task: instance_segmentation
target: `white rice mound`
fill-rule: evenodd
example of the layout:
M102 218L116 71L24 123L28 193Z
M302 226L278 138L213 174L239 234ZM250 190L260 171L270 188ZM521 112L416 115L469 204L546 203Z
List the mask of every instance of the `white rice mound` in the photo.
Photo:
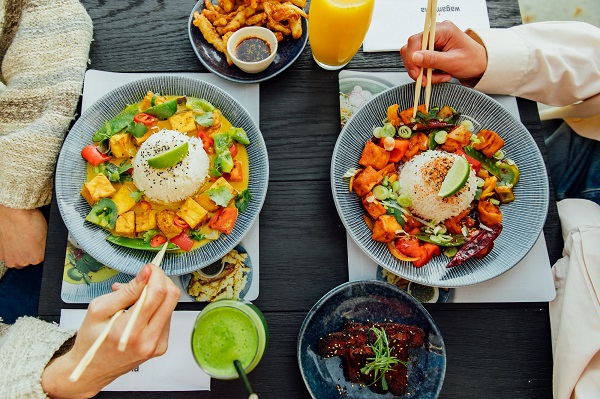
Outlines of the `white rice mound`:
M407 194L411 199L412 203L409 208L410 212L426 220L434 220L440 222L457 215L468 207L474 199L477 188L477 178L473 169L471 168L469 177L465 185L455 194L446 198L439 197L438 193L445 177L458 155L442 151L430 150L415 156L403 165L399 172L400 194Z
M195 194L205 182L209 174L210 160L203 147L202 141L197 138L188 136L177 131L163 129L149 137L141 146L133 160L133 181L141 192L151 201L159 203L168 204L182 201ZM163 169L156 169L149 166L147 160L178 146L188 141L188 154L182 161L171 167Z

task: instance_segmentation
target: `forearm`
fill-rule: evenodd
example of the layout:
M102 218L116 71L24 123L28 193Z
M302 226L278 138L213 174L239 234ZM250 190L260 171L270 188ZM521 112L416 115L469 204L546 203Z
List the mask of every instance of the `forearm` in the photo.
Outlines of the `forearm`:
M32 318L22 318L6 330L2 336L0 348L0 397L4 399L31 398L47 398L40 382L46 366L55 354L68 339L74 335L75 331L60 329L57 325L45 322Z
M588 24L575 22L549 22L523 25L503 30L494 29L470 31L471 37L477 37L486 47L488 58L487 70L474 89L489 93L514 95L551 105L564 106L582 100L589 99L600 94L600 29Z
M91 22L80 2L73 0L34 0L27 1L18 24L18 29L2 63L2 74L6 87L0 93L0 199L0 204L14 208L31 209L47 204L51 199L52 179L56 158L66 131L72 119L78 102L88 58L89 47L92 36Z

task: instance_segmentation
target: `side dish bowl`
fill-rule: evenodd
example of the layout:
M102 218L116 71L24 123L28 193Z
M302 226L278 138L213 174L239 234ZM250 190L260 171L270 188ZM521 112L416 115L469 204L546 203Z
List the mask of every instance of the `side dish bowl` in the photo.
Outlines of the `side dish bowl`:
M411 349L409 356L408 379L407 390L400 398L427 399L437 398L444 380L446 365L446 355L444 342L441 334L434 321L422 305L401 289L379 281L356 281L342 284L324 295L309 311L300 329L297 347L297 357L303 379L312 397L317 398L349 397L356 398L397 398L390 393L384 394L376 394L365 386L349 382L345 378L339 356L325 359L319 356L317 349L319 339L332 332L341 331L345 322L394 322L419 327L425 332L425 345L420 348Z
M234 64L243 71L249 73L258 73L268 68L276 56L278 45L277 39L272 31L266 28L257 26L252 26L239 29L233 33L227 42L227 50ZM251 62L243 60L238 57L237 49L241 46L243 42L250 39L257 39L266 44L265 51L268 51L268 56L260 60Z

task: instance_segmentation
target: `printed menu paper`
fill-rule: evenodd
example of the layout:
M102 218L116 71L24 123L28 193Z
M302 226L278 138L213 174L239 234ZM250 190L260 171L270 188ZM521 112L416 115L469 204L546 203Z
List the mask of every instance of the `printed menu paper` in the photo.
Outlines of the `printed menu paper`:
M171 320L168 347L167 352L162 356L148 360L133 370L121 376L105 387L102 391L189 391L210 390L210 377L199 368L193 357L191 347L191 335L194 322L199 312L195 311L175 311ZM81 326L87 310L75 309L63 309L61 313L60 326L66 328L77 329Z
M422 32L425 20L427 0L376 0L371 24L363 43L363 52L399 51L411 35ZM463 30L470 28L490 28L486 0L452 0L447 2L438 2L436 21L441 22L445 20L450 20Z

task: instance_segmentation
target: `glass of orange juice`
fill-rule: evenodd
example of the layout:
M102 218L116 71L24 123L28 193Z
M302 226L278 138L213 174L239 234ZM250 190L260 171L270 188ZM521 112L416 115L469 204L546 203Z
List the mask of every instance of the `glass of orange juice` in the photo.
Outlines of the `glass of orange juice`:
M325 69L334 70L342 68L349 62L359 49L362 43L370 24L375 0L311 0L310 5L308 23L308 35L313 57L318 65Z

